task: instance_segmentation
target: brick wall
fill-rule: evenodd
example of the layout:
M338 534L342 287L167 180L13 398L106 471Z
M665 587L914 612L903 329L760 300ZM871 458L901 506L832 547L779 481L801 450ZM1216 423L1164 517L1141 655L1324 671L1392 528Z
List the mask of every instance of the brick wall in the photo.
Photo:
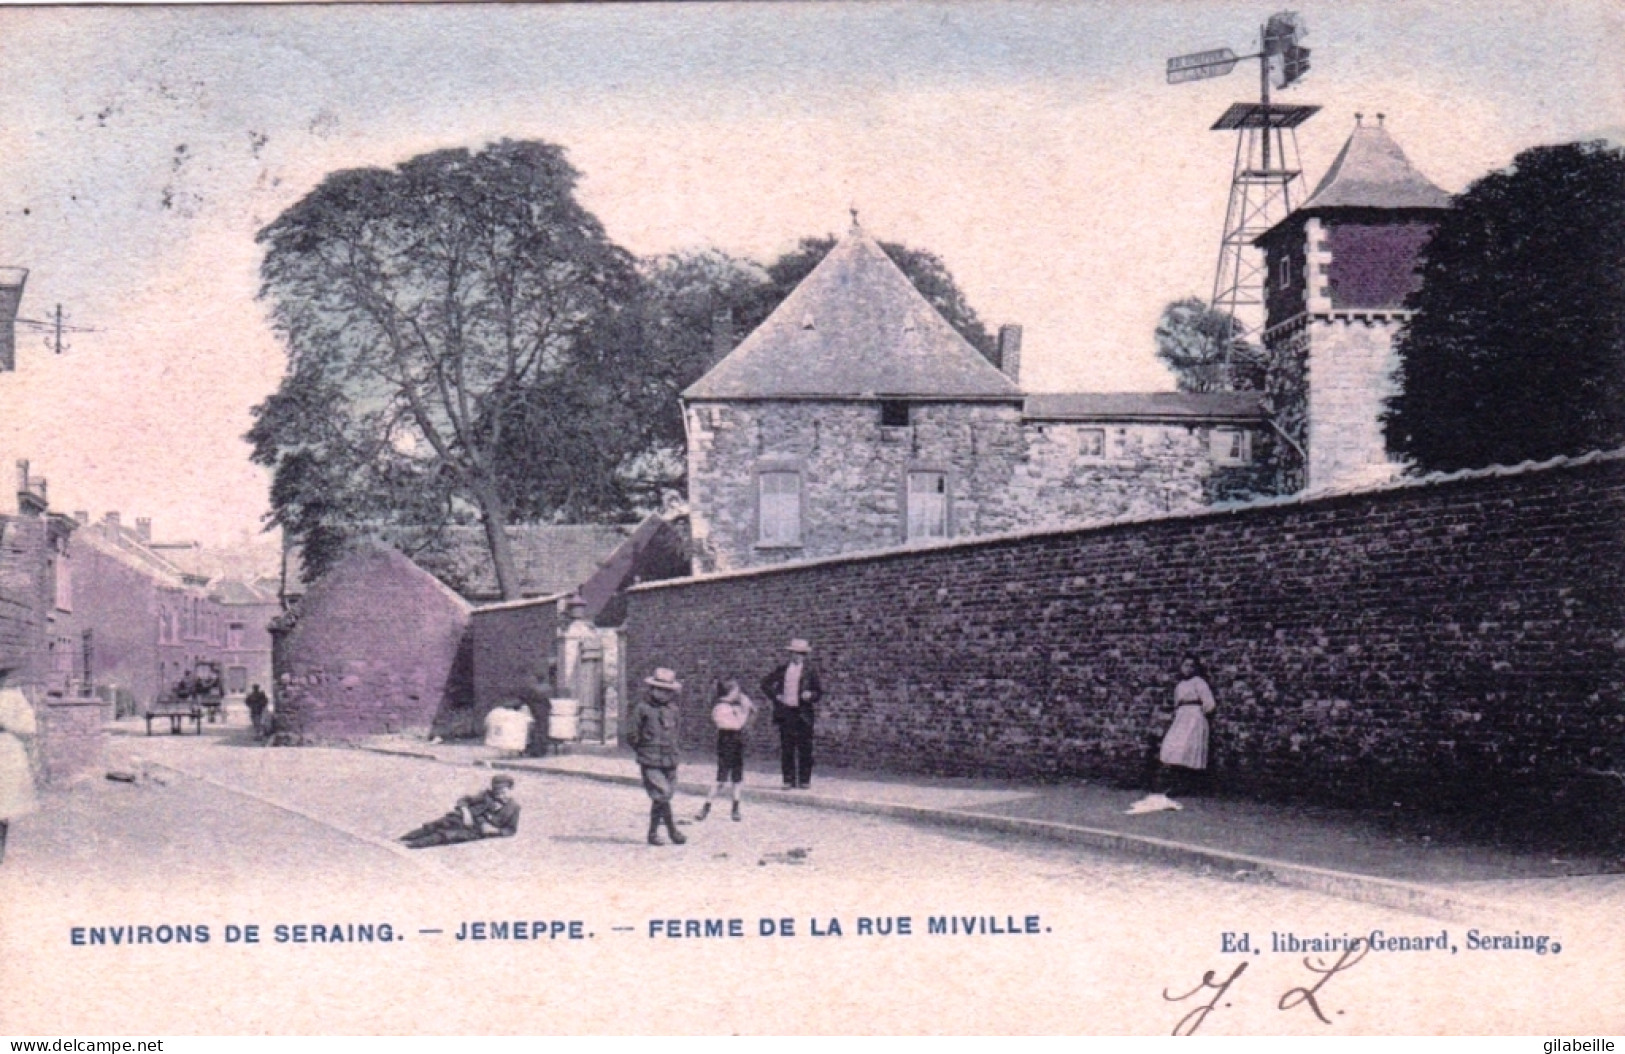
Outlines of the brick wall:
M0 685L37 687L43 685L49 671L44 668L47 660L45 616L49 609L52 592L49 570L48 528L45 519L35 516L0 516Z
M275 650L278 686L274 730L308 740L433 728L462 732L472 708L472 649L467 637L470 605L401 554L383 547L368 547L349 554L310 588L301 602L291 628Z
M1330 254L1328 272L1322 283L1329 289L1333 309L1382 308L1400 308L1405 297L1420 286L1420 276L1416 269L1421 249L1431 237L1435 224L1419 220L1390 219L1378 223L1327 222L1326 231Z
M563 618L558 611L557 597L509 604L502 604L476 609L472 614L471 629L476 710L481 717L495 706L511 701L519 701L529 705L545 699L549 689L550 664L554 661L556 636Z
M1179 657L1190 650L1204 658L1220 704L1214 732L1214 769L1219 784L1234 792L1385 807L1395 800L1499 809L1516 799L1562 811L1569 801L1592 828L1609 780L1567 799L1562 792L1592 770L1625 766L1625 459L1615 458L1327 498L752 572L632 590L626 626L632 679L669 665L691 686L732 674L754 686L793 635L810 638L828 690L818 729L818 748L829 762L878 769L1048 779L1137 779L1167 721ZM684 736L692 757L706 756L711 740L703 697L684 706ZM755 730L758 751L770 751L771 725Z

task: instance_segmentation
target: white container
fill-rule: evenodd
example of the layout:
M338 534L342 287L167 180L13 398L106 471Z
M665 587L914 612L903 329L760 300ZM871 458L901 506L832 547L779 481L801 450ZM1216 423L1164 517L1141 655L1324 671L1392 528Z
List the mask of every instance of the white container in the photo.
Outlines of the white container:
M550 702L548 724L548 738L555 741L574 741L579 735L578 725L579 707L578 701L572 698L552 698Z

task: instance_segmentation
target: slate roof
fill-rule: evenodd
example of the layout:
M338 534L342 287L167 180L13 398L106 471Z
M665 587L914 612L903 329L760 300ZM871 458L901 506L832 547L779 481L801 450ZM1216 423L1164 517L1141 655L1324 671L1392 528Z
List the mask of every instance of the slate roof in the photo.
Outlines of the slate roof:
M632 535L637 525L524 525L508 527L508 534L520 580L520 593L528 597L548 596L571 591L592 577L612 554ZM469 600L495 599L501 596L482 526L453 526L444 529L442 543L413 557L414 561L454 585Z
M252 606L278 603L278 599L274 592L267 592L258 583L250 583L238 578L224 578L211 585L211 598L222 605L235 606Z
M1187 393L1183 392L1129 392L1125 393L1038 393L1027 396L1024 417L1035 420L1093 420L1255 422L1264 418L1263 393L1248 392Z
M683 393L687 400L854 398L1020 399L1018 386L981 356L924 298L876 242L855 226L766 320L717 365Z
M1445 208L1450 206L1450 195L1430 181L1413 167L1398 144L1381 124L1362 124L1357 126L1314 192L1298 211L1342 207L1401 209L1406 208Z

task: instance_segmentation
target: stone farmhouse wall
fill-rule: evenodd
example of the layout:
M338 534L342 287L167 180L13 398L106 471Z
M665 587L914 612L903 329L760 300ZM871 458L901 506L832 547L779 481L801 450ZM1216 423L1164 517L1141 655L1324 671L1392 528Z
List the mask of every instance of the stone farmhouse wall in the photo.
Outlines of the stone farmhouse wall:
M736 674L750 687L778 660L790 635L809 638L827 690L816 744L825 762L871 769L1041 779L1139 780L1167 723L1180 656L1193 651L1205 661L1220 705L1212 739L1215 782L1227 792L1387 808L1395 802L1492 810L1532 803L1593 825L1613 782L1590 775L1625 763L1625 456L1610 455L1506 472L1492 471L1313 499L1289 500L1093 528L974 541L640 586L628 593L628 672L634 679L667 665L692 686ZM712 740L704 698L686 700L682 726L690 759L708 757ZM773 753L772 726L754 730L757 755Z
M1252 435L1259 457L1241 469L1215 466L1210 449L1211 426L1194 424L1025 420L1017 403L911 402L908 426L884 426L878 402L806 401L698 403L689 408L689 482L696 566L711 572L897 546L905 541L906 482L909 471L943 472L948 476L948 518L954 538L996 534L1094 519L1194 510L1243 490L1254 493L1271 483L1263 466L1265 436ZM775 470L801 473L802 534L799 544L769 548L758 545L758 474ZM1085 433L1102 433L1098 454L1088 452Z

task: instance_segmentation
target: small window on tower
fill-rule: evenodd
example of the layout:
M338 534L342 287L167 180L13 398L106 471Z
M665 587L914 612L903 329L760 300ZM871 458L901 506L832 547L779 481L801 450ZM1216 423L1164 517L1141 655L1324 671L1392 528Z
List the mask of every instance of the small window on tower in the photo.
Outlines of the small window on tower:
M1279 260L1278 277L1278 284L1280 288L1288 288L1292 282L1292 261L1290 256L1283 254Z
M910 425L910 405L904 400L882 400L881 405L881 426L886 427L906 427Z

